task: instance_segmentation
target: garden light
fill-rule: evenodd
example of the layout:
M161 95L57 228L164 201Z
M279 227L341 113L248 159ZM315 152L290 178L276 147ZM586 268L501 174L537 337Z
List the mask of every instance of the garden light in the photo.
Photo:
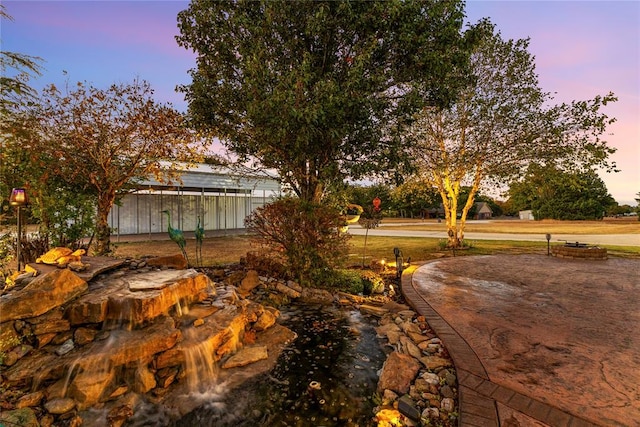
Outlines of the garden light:
M21 211L21 207L28 205L28 198L26 190L23 188L13 188L11 194L9 201L10 205L17 207L17 241L16 248L17 270L18 272L21 271L21 242L22 230Z

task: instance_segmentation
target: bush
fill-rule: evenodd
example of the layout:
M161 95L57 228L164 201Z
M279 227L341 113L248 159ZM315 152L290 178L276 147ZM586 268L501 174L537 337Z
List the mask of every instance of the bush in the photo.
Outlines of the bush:
M256 235L256 241L284 258L293 276L303 285L309 284L312 272L323 271L338 267L343 263L348 249L347 243L349 235L338 231L344 222L337 210L327 206L310 203L296 198L286 197L257 209L246 219L245 223L248 230Z
M360 294L364 293L364 284L359 271L347 269L317 269L311 273L310 278L316 287L323 288L332 291L341 291L353 294Z
M364 295L379 294L384 292L384 281L379 274L371 270L336 269L334 270L327 269L323 270L316 270L311 274L311 278L316 287L320 287L333 291L340 291L352 294L360 294Z
M382 294L384 291L384 281L382 277L377 273L371 270L361 270L360 273L363 284L363 292L365 295L376 294Z

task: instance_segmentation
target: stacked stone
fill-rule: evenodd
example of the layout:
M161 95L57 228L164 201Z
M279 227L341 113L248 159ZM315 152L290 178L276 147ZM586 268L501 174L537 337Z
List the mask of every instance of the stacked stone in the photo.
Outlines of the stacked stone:
M592 246L590 247L555 246L551 248L553 257L575 259L608 259L607 249Z
M269 339L279 344L293 338L293 333L275 324L280 311L237 296L261 284L255 272L243 273L237 286L222 283L219 288L206 276L191 270L173 271L152 266L154 259L138 263L129 262L103 279L98 278L90 285L68 269L57 269L33 279L30 283L18 285L1 299L0 324L0 425L30 426L75 425L105 425L105 412L110 426L122 425L132 415L143 394L159 400L187 381L185 353L205 342L212 361L227 370L269 358L267 341L256 342L256 334L269 330ZM182 330L188 330L193 339L189 340Z
M424 318L410 309L395 311L390 310L380 318L379 325L376 329L379 338L385 339L391 351L380 373L378 392L381 396L381 403L375 410L378 427L394 426L441 425L456 425L458 396L456 372L445 348L430 328Z

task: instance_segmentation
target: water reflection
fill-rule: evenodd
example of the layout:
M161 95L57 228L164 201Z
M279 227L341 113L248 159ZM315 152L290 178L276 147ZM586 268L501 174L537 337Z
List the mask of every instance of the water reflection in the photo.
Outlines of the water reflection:
M374 329L375 321L362 316L358 311L316 305L295 307L281 312L280 323L298 333L298 338L282 354L275 369L271 372L249 381L238 389L228 392L198 409L175 423L175 427L188 426L362 426L373 425L373 399L378 379L377 372L385 361L385 355Z

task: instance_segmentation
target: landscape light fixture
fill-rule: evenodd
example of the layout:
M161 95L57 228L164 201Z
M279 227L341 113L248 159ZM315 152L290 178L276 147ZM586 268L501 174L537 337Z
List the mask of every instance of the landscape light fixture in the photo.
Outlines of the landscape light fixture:
M28 205L28 196L26 190L23 188L13 188L11 194L9 201L10 205L17 207L17 238L16 251L17 267L17 271L21 271L21 242L22 230L21 211L21 207Z
M402 274L404 261L403 258L402 251L398 248L397 247L393 249L394 251L395 258L396 262L396 278L400 278Z
M551 234L547 233L546 235L547 245L547 254L549 257L550 253L550 246Z

